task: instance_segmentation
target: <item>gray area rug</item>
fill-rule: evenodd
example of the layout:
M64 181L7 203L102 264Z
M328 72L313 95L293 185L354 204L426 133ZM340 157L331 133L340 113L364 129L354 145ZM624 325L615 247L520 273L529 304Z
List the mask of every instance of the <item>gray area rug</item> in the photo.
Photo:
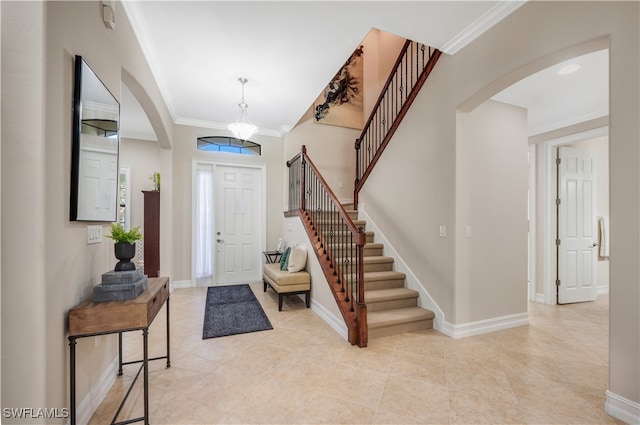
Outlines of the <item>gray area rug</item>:
M208 288L205 310L203 333L203 339L267 330L274 329L248 284L243 285L215 286Z

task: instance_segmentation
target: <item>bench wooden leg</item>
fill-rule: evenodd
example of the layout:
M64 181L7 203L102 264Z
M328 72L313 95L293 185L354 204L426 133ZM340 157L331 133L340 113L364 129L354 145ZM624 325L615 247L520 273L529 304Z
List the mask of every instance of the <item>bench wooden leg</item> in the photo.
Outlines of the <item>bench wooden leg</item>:
M278 303L279 307L278 310L281 311L282 311L283 298L283 294L278 293Z
M307 308L310 308L310 289L309 291L305 291L305 295L306 305Z

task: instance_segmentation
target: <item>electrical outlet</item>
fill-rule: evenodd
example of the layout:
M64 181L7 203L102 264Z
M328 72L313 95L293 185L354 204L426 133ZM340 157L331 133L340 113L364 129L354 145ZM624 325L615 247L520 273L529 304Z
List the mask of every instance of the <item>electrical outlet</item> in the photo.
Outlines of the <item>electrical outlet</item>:
M442 237L446 237L446 227L447 226L441 225L439 229L439 236Z
M465 237L467 238L471 238L471 227L470 225L466 225L465 230Z
M102 242L102 226L100 225L88 225L87 228L87 244L93 244Z

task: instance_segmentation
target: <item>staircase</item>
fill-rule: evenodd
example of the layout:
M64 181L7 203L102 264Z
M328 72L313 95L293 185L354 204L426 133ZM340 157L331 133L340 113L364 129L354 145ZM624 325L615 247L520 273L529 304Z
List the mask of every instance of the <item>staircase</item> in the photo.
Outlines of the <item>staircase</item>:
M433 327L434 312L417 306L418 292L405 287L405 274L394 270L394 259L383 255L384 245L375 241L375 234L371 231L366 231L366 221L357 219L358 213L347 205L345 210L356 226L361 227L365 230L366 240L364 247L363 267L364 273L364 289L367 311L368 335L369 339L382 337L407 332L429 329ZM344 258L340 258L338 262L344 262Z
M286 216L296 215L300 216L329 287L347 327L349 343L366 348L369 339L406 332L432 328L434 313L418 307L418 292L405 287L405 274L394 271L393 258L385 257L383 244L375 242L375 234L366 231L366 222L357 219L357 210L344 208L306 152L306 147L302 146L302 151L286 163L289 170L288 209ZM440 56L440 51L407 39L360 137L355 142L356 155L354 204L357 208L359 193Z

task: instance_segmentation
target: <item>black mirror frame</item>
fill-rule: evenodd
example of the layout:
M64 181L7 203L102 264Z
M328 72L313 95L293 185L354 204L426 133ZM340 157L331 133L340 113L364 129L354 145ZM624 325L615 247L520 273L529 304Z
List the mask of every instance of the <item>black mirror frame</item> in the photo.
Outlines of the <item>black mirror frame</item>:
M74 65L74 83L73 100L72 123L71 175L70 184L70 210L69 217L70 221L117 222L118 207L117 184L114 196L114 217L107 219L99 219L93 220L78 218L79 184L80 158L82 126L82 82L84 77L83 72L83 63L103 86L118 106L117 143L118 145L116 153L117 160L116 173L119 173L119 151L120 137L119 133L120 111L120 103L93 70L80 55L76 55ZM116 174L116 182L118 175Z

